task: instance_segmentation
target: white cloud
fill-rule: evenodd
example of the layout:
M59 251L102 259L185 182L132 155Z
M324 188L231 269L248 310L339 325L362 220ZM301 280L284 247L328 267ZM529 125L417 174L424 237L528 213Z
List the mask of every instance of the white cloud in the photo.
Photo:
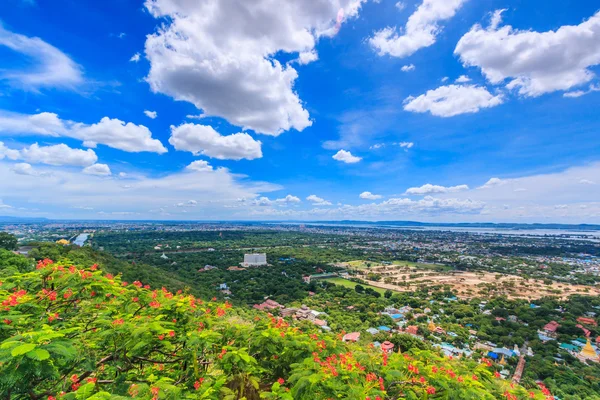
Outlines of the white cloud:
M401 67L401 71L403 72L407 72L414 71L416 67L415 68L414 64L409 64Z
M333 159L346 163L356 163L360 162L363 158L352 155L349 151L343 150L339 150L336 154L332 156Z
M401 11L402 10L406 7L405 3L401 1L399 1L395 3L395 7L399 10Z
M202 160L196 160L198 161L194 161L186 167L187 170L199 172L206 172L213 171L213 167L206 161Z
M308 64L317 60L318 60L318 53L314 50L310 50L312 51L303 52L299 54L298 60L299 64L304 65Z
M13 166L11 170L15 173L21 175L37 176L38 172L33 168L31 164L25 163L18 163Z
M254 139L248 134L242 132L224 136L215 131L211 126L187 123L177 126L171 126L171 135L169 142L178 150L189 151L197 155L200 154L219 159L225 159L238 160L245 159L252 160L262 157L261 142Z
M294 203L299 203L302 201L296 196L290 195L288 194L287 196L283 198L278 199L274 200L279 203L283 203L287 204Z
M462 75L454 81L457 83L466 83L471 81L471 79L465 75Z
M317 206L331 206L332 204L331 202L324 199L313 194L314 195L310 195L305 199L308 201L312 203L312 205Z
M45 112L33 115L10 113L0 111L0 134L6 134L26 136L46 135L53 136L69 137L83 141L86 147L94 147L99 143L117 149L130 152L139 152L146 151L160 153L164 153L168 150L157 140L152 138L152 132L144 126L131 123L126 123L118 119L102 118L98 123L91 125L60 119L57 114Z
M55 47L36 37L29 37L6 30L0 22L0 46L4 46L27 57L31 61L30 65L21 66L15 69L0 69L0 81L7 81L11 86L26 90L37 91L42 88L52 88L75 89L84 82L81 67L68 56Z
M311 125L309 115L293 87L298 74L291 64L283 65L272 56L279 52L303 55L305 61L314 59L315 44L321 36L334 36L343 20L357 15L363 0L316 0L308 2L285 0L256 0L251 4L244 0L207 0L203 2L171 0L146 0L145 6L153 16L165 20L156 33L147 36L145 48L146 56L151 65L147 80L153 90L193 104L207 115L225 118L230 124L274 136L291 129L302 130Z
M367 191L363 192L358 196L362 199L373 200L381 199L382 197L381 195L377 195Z
M11 160L21 160L30 163L35 163L59 166L79 166L84 167L94 164L98 158L94 151L90 149L86 150L74 149L64 144L53 145L49 146L40 146L36 143L18 150L8 148L0 141L0 159L5 157Z
M580 179L579 182L580 184L589 185L593 185L597 184L595 182L588 179Z
M196 200L189 200L186 202L181 202L176 204L175 206L178 207L196 207L198 203Z
M600 91L600 85L590 85L590 87L586 90L577 90L563 93L563 97L570 98L576 98L594 92Z
M404 110L414 112L422 113L429 112L433 115L441 117L450 117L467 113L475 113L484 108L488 108L496 106L503 103L503 98L501 94L494 96L485 87L470 85L450 85L446 86L442 86L436 89L427 91L426 93L415 98L411 96L405 100Z
M152 138L152 133L148 128L142 125L136 125L132 123L126 123L118 119L111 119L105 116L100 122L92 125L75 124L67 135L84 141L89 147L93 147L97 143L103 144L118 149L130 152L139 152L146 151L159 153L164 153L168 150L157 140Z
M600 64L600 11L579 25L562 26L555 31L538 32L530 30L523 31L507 26L498 27L501 20L500 13L494 13L490 27L484 28L478 24L474 26L458 42L455 51L464 65L479 68L488 81L494 84L501 84L508 79L507 89L517 89L520 95L534 97L555 91L566 91L590 82L595 76L590 67Z
M413 142L391 142L393 143L389 143L389 145L396 145L400 147L405 149L406 152L407 150L415 146ZM377 150L388 146L388 143L377 143L375 144L370 146L369 149L372 150Z
M478 188L483 189L485 189L498 186L501 186L507 183L508 182L499 178L493 177L495 178L490 178L485 184Z
M144 114L148 117L152 119L158 118L157 117L157 112L155 111L144 110Z
M136 53L131 57L129 61L131 62L135 62L135 63L139 62L140 58L140 56L141 56L139 52Z
M400 141L399 146L406 149L410 149L410 148L414 147L414 143L412 142L401 142Z
M454 193L462 191L469 190L469 187L466 185L460 185L448 187L440 186L438 185L426 184L420 187L413 187L406 190L405 194L410 195L424 195L444 193Z
M127 177L127 173L123 172L121 172L117 175L122 178L123 178Z
M105 164L94 164L92 165L87 167L83 169L83 173L86 174L100 176L107 176L111 175L111 172L109 167Z
M377 51L380 56L389 55L394 57L403 58L411 55L420 49L433 45L442 28L439 26L439 22L452 18L458 10L467 0L423 0L423 2L409 18L403 31L399 34L400 29L397 27L388 27L378 31L369 40L370 45Z

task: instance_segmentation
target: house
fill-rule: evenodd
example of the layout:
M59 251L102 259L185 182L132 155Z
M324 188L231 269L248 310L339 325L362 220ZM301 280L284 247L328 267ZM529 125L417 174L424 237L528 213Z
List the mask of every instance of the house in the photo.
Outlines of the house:
M264 253L257 253L253 254L245 254L243 263L240 264L245 267L262 266L267 265L267 261L266 254Z
M384 341L380 346L383 352L387 353L391 353L393 351L394 345L394 344L388 341Z
M309 275L303 275L303 277L302 278L304 283L310 284L311 278L311 276Z
M579 317L577 318L577 322L581 323L581 324L597 326L597 323L593 318Z
M264 302L260 304L254 304L253 308L264 311L265 310L283 309L286 307L282 305L273 300L269 299Z
M555 335L556 334L556 330L561 326L555 321L551 321L543 327L543 331L549 336Z
M379 330L375 328L369 328L365 330L367 331L366 332L370 333L370 334L374 335L379 333Z
M351 341L352 342L356 342L359 340L360 336L360 332L354 332L346 334L345 334L342 339L343 342Z
M244 270L246 269L242 268L236 266L232 266L228 268L228 271L246 271Z
M410 325L412 326L408 326L405 330L406 333L413 335L417 335L418 333L418 326Z
M379 326L378 329L379 331L384 332L390 332L391 330L392 329L386 326Z

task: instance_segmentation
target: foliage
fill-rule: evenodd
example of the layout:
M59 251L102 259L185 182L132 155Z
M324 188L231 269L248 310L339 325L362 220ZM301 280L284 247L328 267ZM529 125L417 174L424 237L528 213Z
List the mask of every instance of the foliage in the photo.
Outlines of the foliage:
M545 398L539 390L529 391L496 378L487 364L449 359L429 350L412 350L404 354L384 354L376 348L344 343L334 334L315 333L312 326L305 331L281 319L213 300L203 301L184 291L173 293L166 289L154 289L140 281L124 282L121 277L102 272L97 264L77 266L67 259L57 264L46 258L39 261L34 271L17 272L2 279L0 291L0 391L10 399L115 399L132 397L146 399L314 399L337 398L368 399L424 399L437 398L494 399L503 395L512 398Z
M6 232L0 232L0 249L11 250L17 250L18 246L18 242L17 238L13 235Z

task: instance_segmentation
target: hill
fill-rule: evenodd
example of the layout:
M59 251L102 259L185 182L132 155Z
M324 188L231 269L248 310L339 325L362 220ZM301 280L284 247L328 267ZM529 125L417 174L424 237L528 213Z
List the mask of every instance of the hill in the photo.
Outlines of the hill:
M484 359L464 361L448 358L430 350L410 349L403 353L384 353L381 349L341 342L341 336L320 332L312 324L296 323L245 308L234 307L230 303L198 298L183 289L174 293L163 287L152 287L141 281L128 282L105 271L102 262L77 266L69 259L41 260L34 266L22 256L12 256L10 263L2 263L0 273L0 392L6 399L121 399L128 398L157 399L327 399L332 398L355 399L445 399L547 398L541 391L514 385L495 376L493 364Z

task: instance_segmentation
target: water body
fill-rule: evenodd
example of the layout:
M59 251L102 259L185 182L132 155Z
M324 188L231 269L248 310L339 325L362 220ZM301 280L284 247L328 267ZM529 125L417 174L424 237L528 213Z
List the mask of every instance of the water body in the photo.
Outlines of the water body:
M74 244L79 246L83 246L85 242L89 236L90 235L86 233L82 233L77 236L73 243Z
M306 223L288 223L292 225L320 226L356 228L376 228L406 230L421 231L439 231L488 235L500 235L539 238L549 237L578 240L586 240L594 242L600 242L600 231L596 230L588 230L582 231L563 229L517 229L495 228L465 227L431 226L408 226L380 224L365 225L359 224L343 224L327 223L310 222Z

